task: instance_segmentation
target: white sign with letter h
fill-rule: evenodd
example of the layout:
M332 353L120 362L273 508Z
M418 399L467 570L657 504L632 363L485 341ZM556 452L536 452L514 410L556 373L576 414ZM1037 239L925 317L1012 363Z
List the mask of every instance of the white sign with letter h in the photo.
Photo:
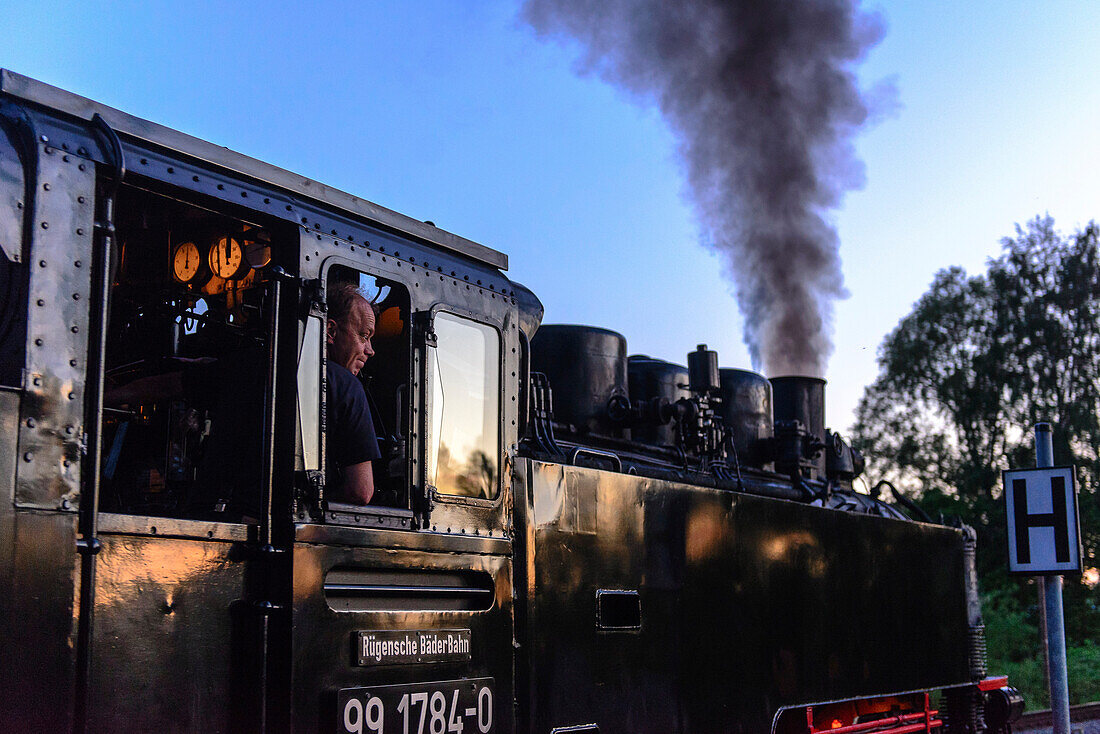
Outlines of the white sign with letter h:
M1073 467L1052 467L1033 469L1003 471L1003 477L1007 519L1008 564L1009 572L1030 575L1059 574L1080 571L1081 559L1075 471Z

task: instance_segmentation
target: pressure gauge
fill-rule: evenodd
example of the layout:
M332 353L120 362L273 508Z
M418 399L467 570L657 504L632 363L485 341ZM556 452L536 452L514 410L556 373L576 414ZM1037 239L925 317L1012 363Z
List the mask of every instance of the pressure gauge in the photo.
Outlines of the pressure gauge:
M189 283L197 276L202 265L202 257L195 243L188 241L177 246L174 250L172 260L174 278L181 283Z
M244 258L243 249L238 241L230 237L219 237L213 244L208 255L208 263L211 270L216 276L227 280L236 278L248 271L248 265Z

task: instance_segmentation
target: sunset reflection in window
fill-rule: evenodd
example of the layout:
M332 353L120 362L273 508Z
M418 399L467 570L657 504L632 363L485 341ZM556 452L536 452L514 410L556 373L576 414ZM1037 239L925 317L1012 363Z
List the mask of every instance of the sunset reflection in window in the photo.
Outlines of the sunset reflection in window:
M431 433L427 467L429 483L441 493L487 499L496 498L499 484L499 378L500 350L498 333L490 326L441 311L434 320L438 346L433 350Z

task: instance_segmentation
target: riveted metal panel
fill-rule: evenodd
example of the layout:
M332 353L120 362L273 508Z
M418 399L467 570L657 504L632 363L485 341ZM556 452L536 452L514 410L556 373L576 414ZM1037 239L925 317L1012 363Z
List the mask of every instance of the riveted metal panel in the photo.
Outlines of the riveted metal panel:
M29 263L30 273L26 365L20 419L15 504L28 507L74 509L79 495L88 325L88 311L94 215L95 166L91 162L40 143L38 176Z

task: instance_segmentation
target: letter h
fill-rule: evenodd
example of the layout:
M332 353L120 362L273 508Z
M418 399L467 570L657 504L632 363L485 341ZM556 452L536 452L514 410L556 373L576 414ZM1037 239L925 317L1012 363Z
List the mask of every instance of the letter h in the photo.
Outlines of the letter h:
M1065 478L1061 476L1051 476L1051 483L1053 513L1027 513L1027 484L1025 479L1012 479L1013 490L1017 563L1026 564L1031 562L1030 543L1029 532L1030 528L1051 527L1054 532L1056 559L1059 563L1069 562L1070 556Z

